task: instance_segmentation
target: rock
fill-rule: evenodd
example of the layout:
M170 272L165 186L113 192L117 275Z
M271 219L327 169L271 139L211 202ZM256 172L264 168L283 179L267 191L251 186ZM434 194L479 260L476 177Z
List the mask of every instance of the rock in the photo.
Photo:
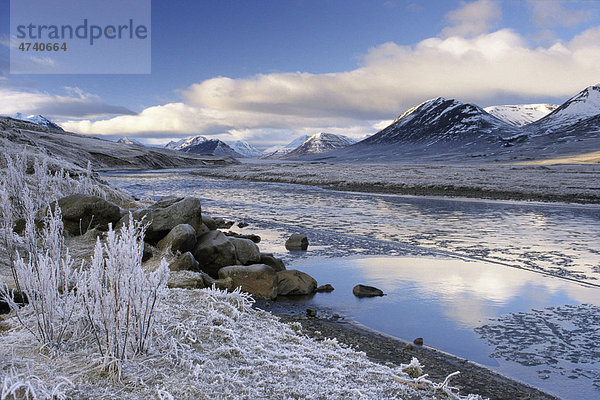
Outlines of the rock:
M26 225L26 221L24 218L20 218L15 221L14 229L13 227L13 232L19 235L23 235L24 230L25 232ZM34 221L34 224L37 232L42 232L42 231L44 227L44 220L36 218Z
M210 231L197 238L199 239L193 251L194 258L198 261L200 269L214 277L218 275L219 269L225 266L235 265L237 260L235 247L221 231Z
M285 242L285 246L287 250L292 251L305 251L308 247L308 240L305 235L297 234L292 234L289 239Z
M137 221L144 217L146 222L150 224L146 231L146 240L152 244L156 243L166 236L175 226L182 224L189 224L195 229L197 236L209 231L202 221L200 200L192 197L186 198L177 198L166 200L162 200L147 209L136 211L132 214Z
M201 289L208 286L202 273L193 271L181 271L174 271L170 273L169 278L167 285L170 288L197 289Z
M248 226L249 226L249 224L243 221L240 222L236 225L240 228L244 228Z
M286 268L283 262L280 258L276 258L272 253L261 253L260 256L260 263L265 264L270 266L277 272L286 270Z
M255 243L248 239L234 238L230 238L229 241L233 243L236 251L236 257L239 262L243 265L247 265L260 263L261 258L259 249Z
M216 230L217 228L217 226L215 222L211 217L204 215L202 215L202 220L209 230Z
M316 280L309 275L303 272L295 270L286 270L277 272L278 284L277 290L279 295L283 296L298 295L307 295L313 293L317 286Z
M241 287L242 291L252 294L254 296L269 299L275 299L277 295L277 273L269 266L262 264L255 264L247 266L229 266L222 268L217 272L220 279L232 278L234 288Z
M413 343L416 345L422 346L423 344L423 338L419 337L419 338L414 339Z
M186 252L179 255L174 261L169 264L169 269L172 271L184 271L182 270L199 271L199 264L194 257L191 252Z
M170 251L173 253L179 252L184 253L193 250L196 244L196 231L190 224L181 224L176 226L162 239L158 242L157 247L164 251Z
M171 196L167 196L155 202L154 207L161 208L165 208L170 206L184 199L184 197Z
M360 285L356 285L353 289L353 294L358 297L369 297L382 296L385 294L380 289L370 286L362 285L358 284Z
M338 320L336 319L340 319L340 315L336 313L335 312L332 316L332 318Z
M217 229L227 229L231 228L232 225L233 227L234 221L228 221L220 217L215 217L214 220Z
M324 284L326 285L322 285L316 288L316 292L320 292L318 293L325 292L330 292L334 290L334 287L330 284Z
M152 258L154 254L153 253L152 246L146 242L144 242L142 260L142 262L144 262Z
M316 318L317 314L317 310L316 309L312 309L308 308L310 309L306 309L306 316L310 318Z
M260 243L261 239L261 237L255 234L241 234L236 232L230 231L228 231L223 233L226 235L232 237L233 237L252 240L255 243Z
M218 289L231 291L235 288L233 284L233 279L229 277L221 279L212 279L211 283L211 287L213 285Z
M58 200L58 204L61 209L64 226L65 230L74 235L79 235L94 227L103 230L108 230L108 225L117 223L121 217L120 208L113 203L96 196L85 195L81 194L69 195Z

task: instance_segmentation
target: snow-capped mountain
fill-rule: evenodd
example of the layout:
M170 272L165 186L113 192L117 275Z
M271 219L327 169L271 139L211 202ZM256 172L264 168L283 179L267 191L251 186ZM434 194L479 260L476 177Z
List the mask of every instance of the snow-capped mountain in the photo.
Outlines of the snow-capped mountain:
M238 153L245 157L251 158L256 157L263 155L263 152L257 149L253 146L247 142L242 140L239 140L229 144L230 147Z
M322 132L324 133L319 133L312 136L298 147L284 156L286 158L292 158L315 154L320 154L347 147L355 143L356 141L346 136Z
M274 146L265 150L265 154L259 158L263 159L277 159L282 157L286 155L297 148L311 137L308 135L304 135L295 139L286 145L284 146Z
M18 112L11 117L15 119L33 123L38 125L47 127L54 130L60 131L64 131L60 126L41 115L32 115L26 116L19 112Z
M568 100L542 119L530 125L532 133L538 135L558 132L568 127L600 114L600 84L594 86L590 86Z
M436 99L430 100L410 109L403 114L390 125L374 135L358 143L358 145L379 144L402 144L430 146L439 142L457 142L461 144L478 140L485 140L511 137L520 133L519 129L489 114L479 107L472 104L465 104L453 99L447 100L441 97Z
M177 142L170 142L164 147L174 150L196 154L210 154L220 156L228 156L236 158L242 158L243 156L234 150L224 142L218 139L208 139L203 136L195 136L183 139Z
M197 145L202 143L208 140L206 137L198 135L192 136L181 139L178 141L171 141L164 147L166 148L176 150L182 150L187 147Z
M484 108L485 111L497 118L517 127L525 126L542 118L550 113L560 106L556 105L550 104L523 104L521 105L508 105L492 106Z
M142 146L144 145L140 142L134 139L132 139L128 137L122 137L116 142L118 143L130 145L137 145Z

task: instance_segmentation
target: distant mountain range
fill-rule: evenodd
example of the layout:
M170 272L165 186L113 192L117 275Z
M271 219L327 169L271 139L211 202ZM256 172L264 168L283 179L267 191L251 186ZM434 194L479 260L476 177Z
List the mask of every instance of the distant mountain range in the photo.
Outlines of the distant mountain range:
M31 115L27 116L19 112L18 112L11 116L11 118L24 121L33 123L40 126L44 126L57 131L65 132L60 126L41 115Z
M310 160L380 162L416 160L423 159L441 161L462 159L521 160L545 158L570 154L578 154L600 150L600 85L588 87L558 107L551 105L498 106L488 108L489 112L473 104L465 104L453 99L439 98L427 101L408 110L387 127L370 137L347 147L322 154L301 157ZM540 114L544 116L534 121Z

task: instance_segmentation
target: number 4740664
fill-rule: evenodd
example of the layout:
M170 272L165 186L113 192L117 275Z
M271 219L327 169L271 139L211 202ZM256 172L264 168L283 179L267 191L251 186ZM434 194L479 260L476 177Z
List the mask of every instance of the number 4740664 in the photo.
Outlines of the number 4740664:
M50 42L46 43L42 42L21 42L18 48L22 51L67 51L67 46L66 42L60 43L54 43Z

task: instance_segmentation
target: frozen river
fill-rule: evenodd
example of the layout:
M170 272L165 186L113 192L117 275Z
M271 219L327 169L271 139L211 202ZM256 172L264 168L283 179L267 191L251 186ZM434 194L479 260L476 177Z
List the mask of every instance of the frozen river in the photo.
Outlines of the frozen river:
M235 226L231 230L259 234L263 239L260 244L261 251L273 252L284 258L287 266L309 272L321 283L332 283L336 289L331 295L317 295L302 301L339 313L380 331L409 340L420 335L429 345L470 359L569 399L600 398L600 351L595 349L600 337L600 206L414 197L330 191L313 186L227 180L202 177L183 171L150 172L107 174L106 179L140 197L158 198L169 195L201 197L204 213L249 223L243 230ZM382 288L388 294L385 298L357 300L350 293L355 283L371 284ZM311 244L307 253L289 253L282 244L293 232L306 233Z

